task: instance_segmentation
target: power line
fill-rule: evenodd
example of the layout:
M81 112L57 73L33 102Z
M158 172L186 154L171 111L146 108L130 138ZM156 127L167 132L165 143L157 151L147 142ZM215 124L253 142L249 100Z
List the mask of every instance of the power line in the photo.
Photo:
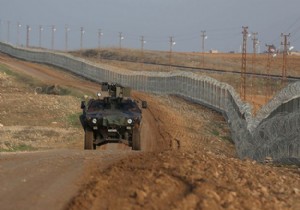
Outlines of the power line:
M291 30L294 25L299 21L300 21L300 15L289 27L285 30L286 32Z
M223 44L228 38L233 44L238 36L240 36L240 32L236 31L237 27L222 27L220 28L213 28L204 30L211 36L211 40L212 47L218 48L218 46L221 39ZM182 45L180 46L185 46L184 42L188 43L185 45L189 46L192 43L197 43L196 40L199 40L199 31L197 36L196 33L183 32L173 35L176 36L176 41ZM4 40L5 34L7 34L6 42L11 42L11 22L5 20L5 23L2 18L0 25L0 39ZM159 43L166 43L168 36L155 36L147 35L147 40L149 43L149 48L153 48L157 46L163 46ZM300 37L298 36L300 28L299 26L300 16L286 29L294 29L291 31L292 37L289 38L294 42L298 41ZM54 34L52 27L54 25L44 25L45 30L49 30L49 33L52 30L52 35L45 36L45 38L50 37L49 40L51 39L51 49L55 48L54 43L54 36L61 36L63 28L58 35ZM133 40L129 43L139 40L140 36L135 35L126 33L126 39ZM37 37L38 41L37 43L40 48L42 44L41 41L41 33L39 30L39 34L34 34L31 32L33 37ZM96 46L97 44L97 30L95 29L93 33L89 33L94 35L93 39L90 35L88 40L94 40ZM73 46L69 46L69 44L75 46L75 42L69 43L69 39L67 43L65 40L65 46L61 48L67 49ZM229 45L229 41L227 46L221 46L220 48L228 49L232 50L232 44ZM94 30L90 27L86 27L84 31L90 31ZM14 40L15 38L18 46L18 37L20 36L13 36ZM80 31L77 26L73 24L74 28L78 29L72 32ZM118 46L122 48L122 43L123 41L122 38ZM194 48L193 51L197 51L196 44L194 44ZM20 27L20 34L23 33L21 30L26 30ZM55 27L55 31L57 27L64 27L60 25ZM31 28L35 28L35 26L31 24ZM111 32L109 31L106 33L111 34ZM7 28L5 27L7 22ZM16 27L14 30L18 30ZM61 38L63 39L63 34ZM269 40L264 40L267 42ZM66 35L70 34L66 33Z

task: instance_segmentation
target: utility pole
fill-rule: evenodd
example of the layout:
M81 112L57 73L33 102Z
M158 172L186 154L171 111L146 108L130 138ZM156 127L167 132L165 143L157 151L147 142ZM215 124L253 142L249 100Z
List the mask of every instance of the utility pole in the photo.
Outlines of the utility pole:
M288 42L288 38L290 37L290 32L289 34L285 34L281 33L281 37L283 38L283 42L282 40L281 45L283 45L283 57L282 74L282 84L284 84L286 82L287 78L287 59L288 51L288 47L290 44L290 42Z
M98 29L98 58L100 61L101 57L100 51L101 49L101 38L103 35L102 30L100 29Z
M266 44L265 46L267 47L267 56L268 54L267 63L267 68L266 66L267 73L266 71L267 76L266 87L265 86L266 90L265 101L267 104L267 100L268 101L271 94L270 79L271 62L271 55L275 52L274 45L270 45Z
M170 36L169 39L170 48L169 55L169 66L171 69L172 61L172 49L173 45L175 45L176 44L173 39L173 36Z
M65 51L68 51L68 38L70 29L67 24L66 26L65 24Z
M83 35L85 32L83 27L81 27L80 32L80 48L81 52L83 49Z
M52 25L52 30L51 43L51 49L54 50L54 43L55 39L54 41L54 35L56 30L55 25Z
M98 29L98 48L100 51L101 47L101 38L103 35L102 30L100 29Z
M2 24L3 22L0 18L0 43L2 40Z
M141 56L142 70L144 66L144 45L146 42L143 35L142 37L141 35L141 40L140 38L141 44Z
M17 46L19 46L20 36L20 29L21 25L18 21L17 24Z
M119 31L119 49L122 49L122 41L124 38L121 31L120 33Z
M43 28L41 24L39 27L39 48L43 47L42 46L42 34Z
M252 33L253 49L252 64L252 73L255 73L255 66L256 56L257 50L257 46L259 43L257 37L258 33L257 32L253 32L255 33Z
M256 56L257 50L257 46L259 42L258 41L257 37L258 33L257 32L253 32L255 33L252 33L253 48L252 61L252 70L251 83L251 87L250 92L251 90L250 96L251 94L251 100L253 104L253 85L256 71L255 68Z
M143 62L144 50L144 45L146 42L143 35L142 37L141 35L141 40L140 38L141 44L141 50L142 60Z
M31 29L29 25L27 25L26 28L26 33L27 31L26 36L26 45L27 49L29 47L29 43L30 37L29 39L30 31Z
M205 29L204 31L201 31L202 43L202 68L204 68L204 56L205 48L204 43L205 45L205 39L207 39L206 33Z
M10 21L7 21L7 43L11 42L10 41Z
M242 31L243 37L242 54L242 58L241 75L241 88L240 93L241 97L245 102L246 98L246 73L247 55L247 45L248 31L248 27L244 27L243 25L243 33Z
M145 36L141 36L141 40L140 38L141 44L141 51L143 54L144 46L145 42L146 44L144 37Z

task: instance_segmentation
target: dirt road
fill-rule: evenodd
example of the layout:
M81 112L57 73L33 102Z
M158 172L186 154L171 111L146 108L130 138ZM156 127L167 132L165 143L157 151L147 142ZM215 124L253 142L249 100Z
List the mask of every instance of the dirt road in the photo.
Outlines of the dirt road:
M55 150L39 152L35 152L8 154L1 154L0 179L0 199L1 209L63 209L67 201L75 195L79 188L82 179L89 179L89 175L83 176L86 171L90 171L89 165L94 162L104 168L126 156L131 152L121 151L105 150L100 153L96 151L88 152L77 150L69 150L63 149L61 150Z
M95 151L83 151L83 133L80 127L72 126L65 119L79 112L80 99L69 96L54 96L34 94L33 88L21 86L9 76L2 73L0 77L0 142L0 149L15 148L12 144L28 144L39 151L9 153L0 151L0 201L1 209L164 209L293 209L300 209L300 171L297 167L277 166L270 164L263 165L249 160L239 160L236 156L234 146L230 141L230 134L227 124L221 116L213 111L173 96L160 96L134 92L134 98L147 100L149 108L144 112L142 152L133 152L127 147L114 144L105 146ZM69 74L48 67L17 60L1 55L0 62L15 71L33 76L50 85L57 84L81 89L82 93L96 90L98 86Z
M101 147L96 151L83 151L83 137L77 134L75 142L69 147L60 143L54 144L55 149L43 151L18 153L0 152L0 199L1 209L63 209L71 198L75 195L82 183L85 183L89 178L94 165L99 169L104 170L109 166L127 156L134 155L140 152L133 152L128 146L112 144ZM45 84L50 85L58 85L70 88L75 88L87 92L97 93L99 85L51 67L39 65L17 60L1 54L0 62L14 71L18 73L33 77ZM152 121L155 121L150 111L144 109L142 138L146 140L141 144L144 151L156 150L155 142L159 135L158 129ZM3 117L1 122L4 126L0 134L0 138L6 138L4 130L8 132L18 132L22 131L28 122L23 125L21 120L15 121L11 121ZM8 91L2 90L1 105L7 107L3 108L4 112L15 112L14 107L18 109L21 105L14 106L19 103L14 100L10 101L5 95ZM36 114L34 110L31 115L37 114L41 116L30 116L35 118L31 124L32 128L42 125L37 122L45 117L44 110L39 110ZM32 93L26 93L25 97L19 96L23 100L31 97L38 98ZM22 110L20 116L14 119L27 117ZM57 127L52 130L48 132L60 132ZM49 98L41 98L51 104ZM29 106L25 105L25 109L30 112ZM37 133L37 128L30 130ZM83 133L80 127L77 132ZM31 103L37 103L33 99ZM63 135L58 138L64 138Z

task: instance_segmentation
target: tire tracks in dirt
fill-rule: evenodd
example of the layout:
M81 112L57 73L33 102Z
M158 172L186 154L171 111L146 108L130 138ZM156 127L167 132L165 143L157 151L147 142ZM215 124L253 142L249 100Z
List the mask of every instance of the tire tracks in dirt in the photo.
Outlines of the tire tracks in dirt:
M0 200L1 208L6 209L42 209L46 207L49 209L63 209L70 199L78 193L82 189L82 184L90 183L94 169L104 171L109 167L127 157L142 154L142 152L135 152L122 145L111 144L100 148L95 151L84 151L76 149L66 149L68 150L54 149L49 151L37 152L13 153L0 153ZM98 84L86 80L69 73L54 69L53 67L22 61L0 54L0 62L18 73L28 75L47 84L55 84L79 89L83 91L95 92L100 88ZM158 129L152 114L149 110L144 110L143 122L145 127L142 132L145 139L143 145L143 151L152 151L158 148L163 148L164 141L160 141L161 136L159 134ZM158 141L162 144L158 145L153 141Z

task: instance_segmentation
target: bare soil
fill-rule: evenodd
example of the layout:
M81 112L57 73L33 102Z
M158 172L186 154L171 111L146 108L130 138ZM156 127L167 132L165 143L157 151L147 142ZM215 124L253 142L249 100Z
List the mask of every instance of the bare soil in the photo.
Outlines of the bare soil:
M0 152L0 201L1 209L296 209L300 209L300 169L293 166L277 166L270 164L261 164L248 160L240 160L236 157L235 148L231 141L228 127L222 116L211 110L172 96L159 96L136 92L132 95L137 99L147 100L149 108L143 112L142 152L133 151L124 145L113 144L98 148L96 151L83 151L83 132L76 118L80 112L79 106L83 96L97 91L98 85L74 76L74 75L47 66L29 63L0 55ZM53 86L72 90L72 94L62 95L41 94L36 87ZM37 85L30 80L21 81L16 75L2 72L5 68L22 75L33 77L41 83Z

